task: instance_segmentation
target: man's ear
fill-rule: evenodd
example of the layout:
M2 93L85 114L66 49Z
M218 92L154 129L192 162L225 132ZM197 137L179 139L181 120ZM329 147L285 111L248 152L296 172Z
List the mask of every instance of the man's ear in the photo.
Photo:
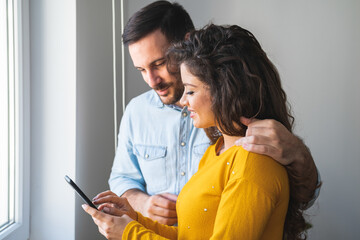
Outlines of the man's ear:
M190 32L189 32L185 34L184 40L188 40L190 36Z

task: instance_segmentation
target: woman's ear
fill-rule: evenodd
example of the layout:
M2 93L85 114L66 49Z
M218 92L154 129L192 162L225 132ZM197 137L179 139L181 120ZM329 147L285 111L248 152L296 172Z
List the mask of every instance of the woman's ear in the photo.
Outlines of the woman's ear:
M190 32L189 32L185 34L184 40L188 40L190 35Z

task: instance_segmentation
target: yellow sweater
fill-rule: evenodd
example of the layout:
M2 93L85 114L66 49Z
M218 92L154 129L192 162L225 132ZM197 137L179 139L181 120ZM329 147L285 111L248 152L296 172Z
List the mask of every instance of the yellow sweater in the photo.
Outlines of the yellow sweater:
M269 157L248 152L241 147L233 146L217 157L216 150L217 146L222 143L222 137L216 145L212 145L208 148L200 162L198 171L183 188L180 193L176 204L178 217L178 227L163 225L144 217L138 213L138 221L132 221L126 227L123 234L123 239L230 239L282 239L284 225L289 199L289 184L286 169Z

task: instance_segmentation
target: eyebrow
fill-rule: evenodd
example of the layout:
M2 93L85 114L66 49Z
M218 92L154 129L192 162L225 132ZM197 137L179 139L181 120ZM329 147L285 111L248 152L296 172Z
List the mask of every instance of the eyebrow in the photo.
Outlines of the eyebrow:
M198 86L193 84L187 83L183 83L184 86L189 86L196 87Z
M156 62L160 61L165 60L165 57L160 57L162 58L155 59L154 61L150 62L149 66L151 66L155 64ZM142 68L144 67L134 66L136 68Z

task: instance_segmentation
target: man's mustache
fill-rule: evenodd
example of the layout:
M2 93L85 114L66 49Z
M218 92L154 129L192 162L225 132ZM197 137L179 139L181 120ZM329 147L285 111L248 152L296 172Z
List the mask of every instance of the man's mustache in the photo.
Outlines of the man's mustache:
M167 83L160 83L153 88L155 90L160 90L168 88L173 84Z

